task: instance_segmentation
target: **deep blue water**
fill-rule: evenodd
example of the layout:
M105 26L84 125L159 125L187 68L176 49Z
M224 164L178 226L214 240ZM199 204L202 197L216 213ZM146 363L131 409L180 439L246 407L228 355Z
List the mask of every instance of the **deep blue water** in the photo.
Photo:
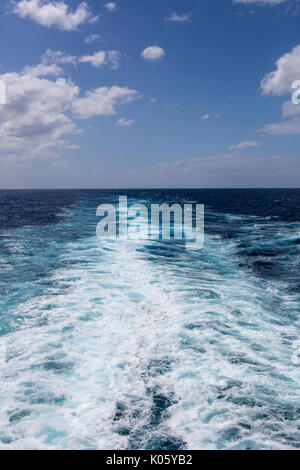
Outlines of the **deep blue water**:
M0 448L119 449L271 449L300 448L300 344L299 331L300 289L299 266L300 238L300 190L105 190L0 191ZM118 203L118 195L128 195L129 203L188 202L205 204L205 243L203 251L186 251L182 241L140 240L99 240L96 236L96 207L103 203Z

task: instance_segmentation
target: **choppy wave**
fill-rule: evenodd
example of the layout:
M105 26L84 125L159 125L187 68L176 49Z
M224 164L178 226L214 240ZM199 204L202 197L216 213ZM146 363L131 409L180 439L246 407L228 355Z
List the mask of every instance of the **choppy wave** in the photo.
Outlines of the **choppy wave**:
M55 225L28 227L5 231L0 255L4 276L0 285L3 294L0 306L2 334L0 339L6 350L6 360L1 363L0 410L0 448L9 449L247 449L284 449L300 447L300 408L299 395L300 364L298 360L299 316L299 226L298 222L266 221L262 216L219 214L209 208L205 248L199 252L187 252L181 242L117 240L100 242L95 235L94 205L97 195L93 194L76 202Z

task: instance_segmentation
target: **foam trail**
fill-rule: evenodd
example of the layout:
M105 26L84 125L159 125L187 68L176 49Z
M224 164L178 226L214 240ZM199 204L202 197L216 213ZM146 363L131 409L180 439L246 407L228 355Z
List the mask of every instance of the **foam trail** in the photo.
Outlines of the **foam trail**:
M60 255L59 267L48 274L50 282L41 294L17 304L15 318L22 318L17 328L5 335L6 362L1 364L0 448L63 449L187 448L192 449L239 448L296 448L299 443L299 367L292 362L295 333L299 328L299 297L282 290L273 278L262 283L260 278L241 267L241 259L236 242L207 234L205 248L201 253L185 251L182 243L152 241L146 242L129 240L99 241L94 234L69 242Z

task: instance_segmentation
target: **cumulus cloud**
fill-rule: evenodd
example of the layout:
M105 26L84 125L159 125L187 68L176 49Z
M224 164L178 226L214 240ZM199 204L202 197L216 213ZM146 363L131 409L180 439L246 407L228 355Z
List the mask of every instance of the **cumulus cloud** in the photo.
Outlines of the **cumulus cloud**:
M129 127L133 125L135 121L132 119L128 119L126 120L125 118L121 118L117 121L116 125L119 126L125 127Z
M71 82L63 78L49 79L50 75L58 76L62 71L55 65L49 66L41 65L33 68L26 68L20 73L8 73L0 76L0 80L3 80L7 88L7 104L1 109L0 122L0 156L12 162L18 160L27 161L39 158L43 159L53 155L59 149L65 148L68 142L65 137L76 132L76 126L72 120L66 113L79 93L79 88Z
M155 46L150 46L143 50L142 54L141 52L141 57L146 60L149 61L155 61L159 60L165 56L165 51L161 47Z
M292 87L294 81L299 80L300 76L300 45L296 45L291 52L285 54L276 61L276 70L269 73L264 77L261 83L261 90L264 95L270 95L281 96L289 94L292 95L293 91L294 91ZM284 101L282 108L282 115L283 121L268 124L261 129L260 130L261 132L273 135L285 135L300 134L300 106L294 104L290 101Z
M83 119L98 115L104 115L106 116L116 114L115 106L126 103L128 103L138 98L138 94L136 90L131 90L126 87L111 86L111 88L105 87L101 87L91 91L86 92L85 97L77 99L73 104L73 110L78 117Z
M76 123L76 119L84 119L98 115L106 116L117 113L115 107L123 103L127 103L139 97L137 91L115 86L98 88L87 92L80 98L80 88L71 81L63 78L63 69L57 64L42 63L32 67L25 67L20 73L14 72L0 75L0 80L6 84L6 104L1 106L0 119L0 158L7 163L29 162L49 158L57 155L60 151L74 149L74 144L69 141L70 136L81 132ZM43 57L49 57L48 51ZM64 57L60 53L58 58Z
M276 70L269 73L264 77L261 83L261 89L264 95L275 95L280 96L291 92L292 88L292 84L294 80L300 79L300 45L296 45L291 52L285 54L277 60L276 65Z
M229 148L229 150L244 150L250 148L258 147L261 146L261 143L254 141L246 141L235 145L231 145Z
M16 0L13 4L13 12L22 18L29 18L39 24L46 27L55 27L62 30L69 31L76 30L78 26L89 21L93 23L96 19L96 17L92 17L88 4L85 2L80 3L74 11L66 4L64 0L22 0L18 1Z
M80 58L79 62L85 63L89 63L93 66L97 68L103 67L105 65L109 65L114 70L118 69L120 65L120 60L121 56L120 52L113 50L109 51L98 51L91 55L86 55Z
M183 23L188 22L191 20L192 14L191 12L182 14L178 14L175 12L173 12L165 18L165 21L168 22Z

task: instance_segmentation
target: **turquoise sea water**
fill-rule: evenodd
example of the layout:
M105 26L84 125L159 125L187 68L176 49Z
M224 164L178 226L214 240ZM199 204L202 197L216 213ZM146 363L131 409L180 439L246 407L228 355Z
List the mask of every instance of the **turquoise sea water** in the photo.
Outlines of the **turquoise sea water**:
M300 190L96 191L0 191L0 449L294 449L300 447L300 351L299 332L300 290L299 267L300 233ZM96 207L103 203L117 203L119 195L126 195L130 202L189 202L205 204L205 247L199 251L186 251L182 241L138 240L99 240L96 236Z

